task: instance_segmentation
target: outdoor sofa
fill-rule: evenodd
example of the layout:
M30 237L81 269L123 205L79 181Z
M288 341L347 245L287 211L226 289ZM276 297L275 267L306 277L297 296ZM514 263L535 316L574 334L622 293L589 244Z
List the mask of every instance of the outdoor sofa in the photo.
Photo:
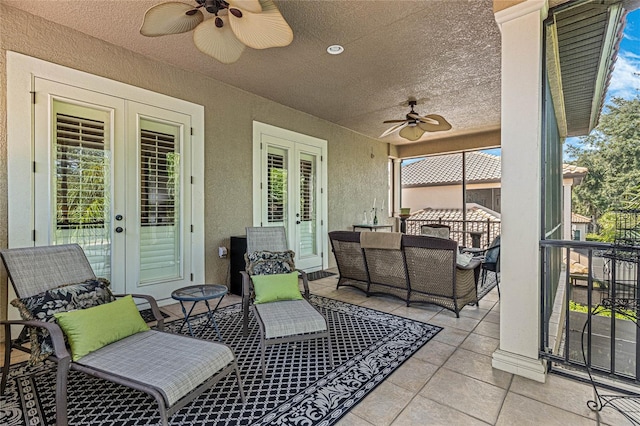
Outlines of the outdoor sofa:
M364 292L367 296L381 294L395 296L405 301L407 305L418 302L438 305L455 312L458 317L461 309L468 304L477 304L477 279L481 262L476 259L466 260L464 266L457 263L459 250L457 242L451 240L424 236L382 232L378 233L368 232L332 231L329 235L340 276L337 286L352 286Z

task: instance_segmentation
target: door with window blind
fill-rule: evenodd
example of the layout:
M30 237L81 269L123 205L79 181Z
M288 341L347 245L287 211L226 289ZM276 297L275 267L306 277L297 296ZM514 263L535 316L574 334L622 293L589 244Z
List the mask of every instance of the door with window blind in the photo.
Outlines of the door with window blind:
M189 119L187 115L36 78L35 131L34 225L36 245L77 243L82 246L96 274L111 280L115 292L142 292L166 299L172 290L190 281L189 223L183 219L190 216L190 192L185 190L184 175L189 166L184 153Z
M260 148L261 180L260 193L254 194L258 204L256 211L259 222L254 220L256 226L282 226L286 228L289 246L296 254L295 259L296 267L309 271L323 269L323 228L325 212L323 208L323 146L316 146L296 140L301 135L268 126L268 131L258 133ZM285 133L279 136L278 131Z

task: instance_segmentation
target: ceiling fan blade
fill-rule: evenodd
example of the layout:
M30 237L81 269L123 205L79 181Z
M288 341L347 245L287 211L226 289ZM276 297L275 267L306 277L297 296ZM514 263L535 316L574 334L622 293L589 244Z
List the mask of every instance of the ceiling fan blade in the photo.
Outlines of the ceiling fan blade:
M417 126L408 126L404 128L399 132L399 136L411 141L416 141L422 137L422 136L425 132L424 130Z
M406 119L403 119L399 120L388 120L382 122L384 123L397 123L406 122L410 121Z
M255 49L264 49L274 47L280 47L289 45L293 39L293 32L275 5L272 0L259 0L263 11L260 13L253 13L243 10L242 17L237 17L230 13L229 16L230 25L237 38L246 45Z
M229 25L224 25L220 28L216 27L215 23L215 19L208 19L197 27L193 35L193 39L196 46L199 50L223 63L228 64L232 63L238 60L246 46L238 40L235 36Z
M249 12L254 13L259 13L263 11L262 7L259 0L228 0L229 6L236 8Z
M432 114L422 117L431 120L431 122L426 122L422 119L418 124L419 127L425 131L433 132L438 131L443 131L450 130L452 127L450 123L443 117L439 115L435 114ZM437 124L433 124L434 121Z
M406 120L403 123L395 125L391 127L384 132L380 135L380 138L384 137L394 132L407 126L408 125L408 121L407 123Z
M176 2L167 2L152 7L146 11L140 33L145 36L153 37L172 34L176 34L190 31L197 27L205 18L200 10L195 10L193 6L187 4ZM194 14L188 15L185 13L194 9Z

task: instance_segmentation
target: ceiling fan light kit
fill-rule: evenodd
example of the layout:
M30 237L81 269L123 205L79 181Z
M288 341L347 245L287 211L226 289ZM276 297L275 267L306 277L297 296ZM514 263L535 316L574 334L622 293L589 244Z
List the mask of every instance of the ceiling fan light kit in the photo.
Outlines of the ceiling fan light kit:
M396 123L380 135L381 139L397 131L400 137L404 138L410 141L416 141L420 139L425 132L433 132L450 130L452 127L445 118L437 114L432 114L421 116L414 111L414 107L418 104L415 98L410 98L407 103L411 110L405 117L405 119L393 120L387 120L382 123Z
M178 2L163 3L152 7L146 11L140 34L151 37L182 33L195 30L193 35L194 43L199 50L225 64L233 63L239 59L246 46L256 49L265 49L273 47L285 47L293 41L293 32L272 0L196 0L196 6ZM201 9L215 16L211 19L206 19Z

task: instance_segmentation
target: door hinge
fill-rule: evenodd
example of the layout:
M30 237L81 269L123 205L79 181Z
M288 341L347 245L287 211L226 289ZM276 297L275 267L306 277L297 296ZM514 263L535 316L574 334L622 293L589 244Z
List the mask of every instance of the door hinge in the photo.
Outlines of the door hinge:
M263 222L260 222L260 227L264 226L263 225Z
M31 100L32 104L36 105L36 92L34 91L30 91L31 96Z
M320 220L320 225L323 226L323 220Z
M263 148L263 145L261 141L260 146L260 150L264 149Z
M192 224L190 227L191 232L193 233L194 231L194 227Z
M32 230L32 241L34 241L35 243L36 239L36 230L34 230L36 229Z
M324 254L322 251L320 254L321 258L325 257L324 256Z
M323 161L323 157L321 154L320 159L322 163Z
M190 275L190 281L193 282L194 280L194 275L192 272Z
M192 126L190 129L190 133L192 137L194 134L194 130Z
M320 188L320 191L322 195L323 193L323 188Z
M194 178L192 175L190 178L190 183L193 184L194 184Z
M263 185L261 181L260 186L261 191L263 189Z
M36 163L34 160L32 163L32 169L33 173L36 173Z

